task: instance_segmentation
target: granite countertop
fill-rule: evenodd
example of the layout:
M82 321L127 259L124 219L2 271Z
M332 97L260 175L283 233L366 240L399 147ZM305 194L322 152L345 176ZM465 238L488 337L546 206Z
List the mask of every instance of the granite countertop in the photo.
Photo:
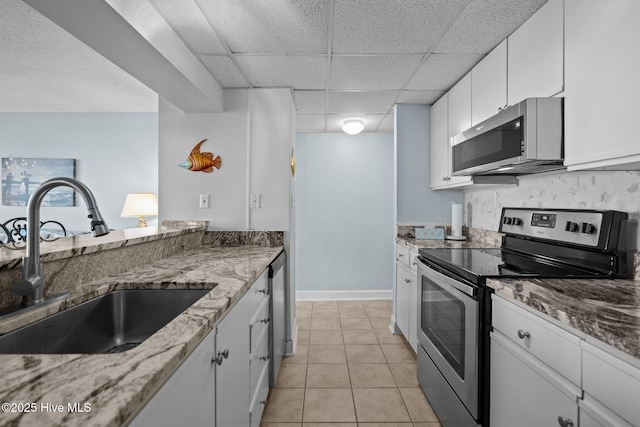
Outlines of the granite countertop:
M117 230L113 230L107 235L95 237L91 234L83 234L40 242L40 262L48 262L80 255L84 255L119 247L138 244L180 235L192 233L196 230L205 230L206 226L197 226L177 228L151 226L149 227ZM12 243L0 245L0 269L14 268L20 265L22 257L26 256L24 243Z
M509 300L515 300L585 334L586 341L596 344L604 343L624 353L620 356L629 355L637 360L627 360L640 366L640 311L640 280L576 279L488 279L487 284L496 294Z
M0 322L0 334L21 326L64 306L76 304L117 289L189 288L212 289L209 293L139 346L123 353L94 355L67 354L59 355L0 355L0 394L2 402L36 403L38 409L35 413L0 412L0 425L25 426L121 426L135 415L213 328L221 318L240 298L262 272L281 251L282 247L249 246L221 247L200 247L101 280L88 283L76 291L63 303L22 315ZM81 413L67 413L67 403L90 403L92 411ZM45 412L39 408L46 403L65 406L62 413Z

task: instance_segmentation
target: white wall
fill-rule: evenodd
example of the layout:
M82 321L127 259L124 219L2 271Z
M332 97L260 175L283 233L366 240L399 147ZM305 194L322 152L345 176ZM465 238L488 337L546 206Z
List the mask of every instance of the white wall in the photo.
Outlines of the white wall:
M453 201L463 203L464 195L461 190L443 190L435 191L431 190L430 113L431 107L426 105L396 104L395 109L395 133L397 164L397 223L403 225L436 225L451 224L451 205Z
M497 231L502 207L566 208L616 210L628 212L631 219L640 220L640 172L636 171L625 172L621 171L580 171L549 174L524 176L520 178L518 186L498 189L466 191L465 198L467 224L474 227Z
M288 206L289 194L288 161L292 142L290 129L295 125L291 120L292 101L289 89L239 89L224 91L224 113L185 113L164 99L160 100L159 117L160 151L159 156L160 219L180 220L208 220L210 229L233 230L255 229L274 230L287 230L289 226ZM190 171L177 166L187 158L195 145L204 138L208 139L201 147L201 152L211 152L222 157L222 167L210 173ZM260 209L249 209L249 197L253 192L262 194ZM200 209L198 203L200 193L210 195L210 209Z
M394 232L394 151L393 133L365 133L353 136L340 133L296 134L296 174L295 178L296 198L296 287L298 291L316 291L391 290L393 286Z
M136 227L137 219L119 217L127 192L158 192L158 113L0 113L0 157L29 157L72 158L77 159L76 177L90 188L109 227L118 229ZM90 228L83 199L77 196L77 207L42 207L41 220L57 220L63 223L68 230L89 232ZM0 206L0 222L19 216L26 216L26 207Z

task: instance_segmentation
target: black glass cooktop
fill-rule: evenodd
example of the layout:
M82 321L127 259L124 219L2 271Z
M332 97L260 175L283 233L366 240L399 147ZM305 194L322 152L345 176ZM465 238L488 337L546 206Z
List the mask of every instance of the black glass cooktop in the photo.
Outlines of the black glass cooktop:
M528 277L551 278L574 277L600 277L598 273L561 264L541 256L524 255L497 248L449 248L445 249L420 249L419 254L427 263L461 276L475 283L482 281L486 278L509 278Z

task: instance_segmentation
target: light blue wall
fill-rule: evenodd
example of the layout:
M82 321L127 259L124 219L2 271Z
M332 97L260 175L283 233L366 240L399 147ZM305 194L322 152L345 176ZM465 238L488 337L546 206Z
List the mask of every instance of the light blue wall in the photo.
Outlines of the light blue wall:
M391 290L393 286L394 236L394 151L393 133L366 133L353 136L340 133L319 134L297 134L295 147L296 161L295 190L296 246L296 287L298 291L313 290L340 290L344 291L361 290Z
M136 218L121 218L120 214L127 192L158 192L158 114L154 112L146 113L0 113L0 157L76 158L76 177L89 186L108 225L113 229L134 228L137 222ZM84 202L79 197L76 207L42 207L41 220L59 220L71 231L89 231L90 227ZM26 207L0 206L0 223L17 216L26 216ZM155 218L149 218L149 225L157 223Z
M464 203L464 193L460 190L444 190L434 191L430 189L431 173L430 132L430 106L424 105L398 104L396 108L397 172L397 224L407 224L411 225L432 224L439 225L451 223L451 205L453 201Z

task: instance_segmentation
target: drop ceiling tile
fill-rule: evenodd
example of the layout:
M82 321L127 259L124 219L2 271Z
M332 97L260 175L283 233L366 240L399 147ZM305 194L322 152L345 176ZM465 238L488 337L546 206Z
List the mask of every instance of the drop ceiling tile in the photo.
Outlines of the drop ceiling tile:
M296 116L296 131L325 131L325 118L323 114L302 114L298 113Z
M228 44L233 53L327 53L328 15L328 0L263 0L250 2L233 0L200 0L205 12L214 24L220 35Z
M483 56L479 54L431 54L417 72L406 87L409 90L448 90L470 70Z
M349 114L386 113L390 110L398 97L399 91L379 91L375 92L328 92L328 113Z
M381 121L378 127L378 131L383 131L390 132L394 130L394 115L395 114L391 113L384 116L384 117Z
M325 91L306 91L296 90L294 93L294 99L298 114L299 113L319 113L324 114L325 108Z
M466 2L465 0L406 0L400 1L378 0L335 0L333 53L426 53L437 40Z
M361 119L364 123L364 132L375 132L380 122L385 116L382 114L375 114L353 115L337 115L331 114L327 116L327 132L343 132L342 128L344 121L352 119Z
M254 87L292 87L295 89L313 89L320 90L325 88L326 66L326 59L322 57L296 56L237 56L236 58L240 66L250 80Z
M424 91L417 91L403 90L398 99L397 103L410 104L422 104L431 105L437 101L445 92L444 90Z
M211 26L195 2L191 1L159 0L150 0L150 3L163 15L165 19L188 46L196 53L225 53L224 47L217 37Z
M330 89L401 89L414 72L423 55L394 55L392 56L334 56L331 65Z
M246 81L229 56L205 55L201 55L200 58L203 63L212 75L223 88L244 88L249 87Z
M548 0L472 0L438 45L434 51L438 53L488 53L498 44L515 30Z

